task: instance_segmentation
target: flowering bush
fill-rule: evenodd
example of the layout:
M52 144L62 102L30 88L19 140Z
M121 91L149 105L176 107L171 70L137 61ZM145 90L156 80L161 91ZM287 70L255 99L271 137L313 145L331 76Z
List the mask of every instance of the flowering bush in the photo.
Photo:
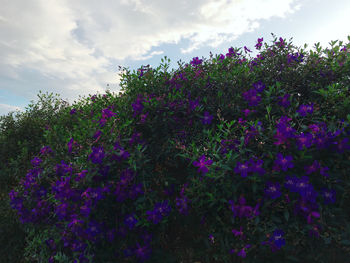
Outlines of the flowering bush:
M46 144L32 160L32 167L23 178L18 187L10 192L11 205L17 212L21 222L28 225L27 259L54 262L190 262L199 261L207 262L253 262L321 261L332 262L333 257L349 253L349 197L350 147L349 52L350 44L335 46L336 42L332 42L332 48L323 50L316 44L316 52L297 49L285 40L275 38L270 47L259 38L255 48L261 52L254 58L242 56L239 49L230 48L226 56L221 54L206 61L196 57L188 64L179 66L178 70L168 73L166 60L155 70L148 67L132 73L127 69L122 76L123 95L115 96L109 92L102 96L95 95L69 108L62 115L63 121L70 117L73 128L68 129L58 124L45 134ZM342 253L319 253L334 250ZM251 52L246 46L245 53Z

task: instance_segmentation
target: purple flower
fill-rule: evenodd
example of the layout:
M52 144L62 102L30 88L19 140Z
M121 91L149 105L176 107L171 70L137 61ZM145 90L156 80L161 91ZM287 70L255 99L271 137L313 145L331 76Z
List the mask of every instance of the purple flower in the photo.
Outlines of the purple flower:
M72 115L76 113L76 109L73 108L70 112L70 115Z
M248 161L244 163L237 162L237 164L234 170L234 172L238 174L239 172L241 175L241 177L247 177L249 171L250 172L251 170L249 166L249 161Z
M225 59L225 56L222 54L221 53L218 57L218 61L219 59L221 61Z
M115 114L117 113L115 113L110 110L108 109L110 108L105 108L107 109L103 109L102 112L102 118L104 119L112 117L117 115Z
M234 237L240 236L242 239L244 235L243 234L243 230L242 226L240 226L240 230L232 229L232 233L236 236Z
M133 116L135 117L137 115L141 113L144 107L142 103L143 103L144 99L140 96L138 96L138 97L134 103L133 102L132 107L134 111L134 112Z
M265 174L265 170L263 167L262 169L263 161L264 160L260 159L255 162L254 163L253 159L250 159L249 162L250 171L254 173L258 173L259 175L263 175Z
M182 196L181 198L176 197L176 207L180 214L182 214L187 215L188 213L188 204L190 201L186 196Z
M41 148L40 153L40 154L44 155L50 153L52 153L53 152L51 148L49 147L51 146L45 146Z
M342 153L347 150L350 150L349 138L345 138L336 142L335 143L336 147L336 151L339 153Z
M253 52L250 50L249 50L245 45L244 48L245 53L249 52Z
M286 108L290 106L290 99L289 101L290 94L286 94L282 97L277 98L279 99L279 100L278 104L283 107Z
M85 178L86 174L87 174L88 170L82 170L81 172L76 174L75 182L76 180L77 182L84 178Z
M74 141L72 137L68 143L67 144L69 154L70 153L72 152L72 146Z
M306 174L308 175L312 173L316 173L320 168L321 167L319 162L316 159L311 166L305 166L304 169Z
M313 137L311 133L306 133L305 135L302 131L301 133L298 137L297 135L297 142L298 148L299 150L303 150L304 147L307 148L311 147L313 142Z
M89 158L93 163L97 164L101 164L103 159L105 155L103 147L92 147L92 152L89 156Z
M277 154L277 159L275 161L275 166L276 170L283 169L281 170L286 171L290 168L293 168L294 166L293 161L293 157L291 156L287 156L285 157L280 153Z
M300 114L299 115L303 117L307 115L308 114L312 114L313 112L313 104L309 105L300 105L299 109L296 111Z
M80 211L83 216L87 217L89 216L91 212L91 208L92 202L89 200L83 204L80 208Z
M201 173L205 174L209 171L207 167L208 166L210 166L213 162L212 160L208 160L206 161L205 159L205 155L202 155L199 160L200 161L194 161L193 164L194 166L198 167L198 173L203 172Z
M73 171L72 167L71 167L62 160L61 163L62 164L57 164L55 168L56 172L57 175L62 176L66 175L67 173L71 173Z
M327 167L320 167L320 174L326 177L330 176L329 175L327 171L330 169Z
M204 117L202 119L202 123L206 125L212 124L211 123L213 119L213 116L209 114L210 113L206 111L204 114Z
M246 256L246 253L244 249L244 248L240 250L237 254L239 256L243 258L247 257Z
M138 195L140 195L144 194L143 187L142 189L142 184L140 183L138 184L134 184L129 192L129 196L131 199L135 199Z
M244 109L246 110L242 110L242 111L245 115L246 118L250 113L257 112L254 110Z
M229 200L230 208L234 215L234 216L238 216L239 218L248 217L246 218L251 218L259 214L258 209L260 204L258 203L254 209L250 206L246 206L246 201L244 197L242 196L241 196L238 201L238 204L235 205L233 200Z
M97 139L99 137L101 137L99 136L103 133L101 132L103 131L100 130L96 131L96 132L93 136L94 139Z
M266 186L264 191L267 196L272 199L275 199L281 196L280 185L278 182L274 183L272 182L268 182L267 181Z
M263 38L258 38L257 42L258 42L255 46L257 50L260 50L262 46L262 44Z
M324 203L327 204L333 203L335 202L336 192L336 191L332 189L333 190L326 189L328 188L323 188L321 192L322 192L322 195L324 199Z
M112 155L112 159L115 160L120 161L128 159L130 156L129 152L127 151L122 147L120 145L117 141L114 146L114 150L118 151L118 153Z
M136 256L140 261L141 262L143 262L149 258L151 254L151 250L148 245L140 246L138 242L137 244L137 246L134 250L134 252Z
M192 111L196 109L199 105L199 100L197 99L194 101L189 100L189 109Z
M146 211L147 217L148 220L154 222L152 223L157 224L162 220L162 216L157 213L153 211Z
M248 91L243 93L243 95L244 99L248 101L250 107L251 106L257 106L260 101L261 101L261 97L257 95L257 90L255 89L250 89L252 90L248 90Z
M278 229L274 231L272 236L269 240L271 243L272 241L274 245L279 249L283 246L285 245L285 239L283 238L284 234L285 233L281 230Z
M198 58L199 57L194 57L192 61L190 63L191 65L196 66L202 64L203 60Z
M87 235L89 240L94 240L98 234L99 235L101 232L100 226L97 222L91 221L93 222L89 222L87 229L86 228L85 232Z
M299 193L304 199L309 201L310 202L315 202L317 196L317 192L315 191L313 187L309 182L309 178L307 176L303 176L297 180L294 189L294 191Z
M32 166L35 167L39 166L42 162L42 159L38 158L39 157L34 157L31 161Z
M157 203L156 203L153 211L158 214L162 216L168 216L171 210L171 208L169 204L169 202L170 201L166 200L165 201Z
M132 214L128 215L127 215L124 221L124 224L128 226L127 227L130 229L133 229L138 221L135 217L135 213Z
M265 89L266 86L264 86L266 85L261 82L263 81L259 81L255 83L253 83L253 87L257 90L256 91L260 93L261 92Z

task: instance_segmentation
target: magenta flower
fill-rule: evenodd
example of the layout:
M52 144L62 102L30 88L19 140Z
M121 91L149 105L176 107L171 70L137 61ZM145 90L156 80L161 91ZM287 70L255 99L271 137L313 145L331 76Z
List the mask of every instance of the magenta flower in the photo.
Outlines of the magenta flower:
M300 105L299 109L296 111L300 114L299 115L303 117L307 115L308 114L312 114L313 112L313 104L309 105Z
M200 161L194 161L193 164L194 166L198 167L198 171L199 173L202 172L204 174L208 172L208 170L207 166L209 166L214 162L211 160L205 160L205 155L202 155L199 160Z
M245 114L245 118L246 117L251 113L256 112L256 110L252 110L246 109L241 111Z

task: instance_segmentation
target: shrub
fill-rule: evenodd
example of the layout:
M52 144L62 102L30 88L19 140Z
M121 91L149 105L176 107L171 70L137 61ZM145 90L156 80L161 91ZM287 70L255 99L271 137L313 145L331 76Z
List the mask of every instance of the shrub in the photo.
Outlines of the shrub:
M12 188L18 185L20 178L23 177L23 172L31 168L31 157L40 150L41 146L45 144L43 133L46 127L53 124L59 113L68 104L52 94L41 94L41 91L38 95L38 102L29 104L25 112L17 112L15 116L13 112L0 117L0 186L1 184L0 193L0 255L0 262L19 262L23 257L22 252L25 245L25 229L19 222L15 211L11 208L8 194Z
M226 56L222 54L207 60L195 58L187 65L179 64L179 70L167 72L169 59L165 58L157 69L143 67L135 73L126 68L122 76L123 95L116 96L109 92L103 96L95 95L63 110L56 124L43 134L47 144L31 160L32 166L16 188L10 192L11 206L17 210L20 221L27 225L28 239L25 256L27 261L72 262L194 262L240 262L243 257L246 262L325 262L344 261L349 251L349 185L350 154L349 52L350 44L331 42L331 49L323 50L316 44L316 51L307 52L275 36L271 46L259 39L256 48L261 51L255 58L247 57L248 49L230 48Z

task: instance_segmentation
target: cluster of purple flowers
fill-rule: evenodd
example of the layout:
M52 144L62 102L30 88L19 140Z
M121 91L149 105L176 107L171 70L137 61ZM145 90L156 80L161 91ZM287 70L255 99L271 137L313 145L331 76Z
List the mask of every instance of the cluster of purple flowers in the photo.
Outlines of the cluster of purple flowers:
M260 50L262 46L263 38L258 38L257 43L255 46L257 50Z
M99 147L92 147L92 152L89 156L89 160L90 159L92 163L99 164L101 164L105 156L104 148L101 146Z
M299 109L297 111L301 117L305 117L308 114L312 114L313 112L313 104L309 105L300 105Z
M304 55L297 52L298 53L292 54L288 54L287 57L287 63L290 64L294 62L301 63L299 62L303 62L303 59Z
M239 199L237 204L235 204L233 200L230 200L228 201L230 205L230 209L235 217L243 218L244 217L249 218L253 218L254 216L258 216L260 213L260 211L258 211L261 204L259 201L256 206L254 208L250 206L246 205L246 200L242 195Z
M203 61L204 60L197 58L199 57L194 57L192 61L189 63L194 66L201 65Z
M263 166L263 161L262 159L250 158L249 160L243 163L239 162L237 162L237 164L235 168L234 167L234 172L241 175L241 177L246 177L250 174L252 174L256 173L260 175L264 175L265 173L265 169L261 166Z
M254 88L247 91L243 93L243 95L244 99L248 101L250 107L255 106L257 106L261 100L261 96L258 95L258 93L261 93L265 88L265 84L264 84L260 81L259 81L253 84L253 86Z
M141 183L136 184L132 184L133 179L137 176L136 174L129 169L126 169L121 172L120 180L116 184L114 193L118 202L124 202L127 198L134 199L138 196L144 194L143 187Z
M117 151L117 154L113 154L111 158L114 160L116 160L120 162L120 161L127 160L130 156L129 152L124 149L117 141L114 146L114 150Z
M273 144L279 145L284 144L288 146L290 144L289 139L294 138L295 138L295 136L296 130L292 127L291 126L290 122L292 119L286 116L282 116L279 120L276 126L277 130L275 135L274 138L278 140Z
M133 115L133 117L135 117L141 113L144 107L143 103L144 101L144 99L140 96L138 96L138 97L134 103L132 103L132 107L134 112Z

